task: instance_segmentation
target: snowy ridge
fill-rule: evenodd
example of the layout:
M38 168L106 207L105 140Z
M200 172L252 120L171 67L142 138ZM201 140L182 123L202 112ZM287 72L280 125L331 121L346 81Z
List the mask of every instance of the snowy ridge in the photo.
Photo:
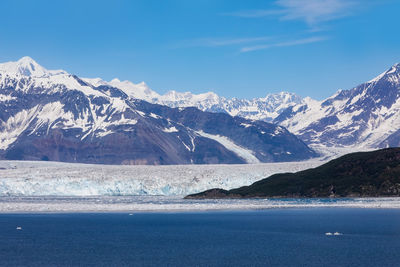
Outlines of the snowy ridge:
M282 92L274 94L268 94L266 97L250 99L227 98L219 96L213 92L209 92L200 94L194 94L190 92L178 92L173 90L161 95L152 90L143 82L136 84L129 81L121 81L117 79L107 82L98 78L93 79L85 78L83 80L95 86L102 85L109 85L120 89L132 98L141 99L152 103L166 105L170 107L196 107L203 111L214 112L224 112L232 116L239 116L253 120L262 120L270 122L274 119L282 112L289 107L303 103L303 99L294 93Z
M142 83L135 84L129 81L120 81L119 79L115 78L108 83L108 85L121 89L123 91L129 96L133 98L140 99L150 102L154 102L154 99L156 99L160 96L158 94L149 88L145 82L140 82Z
M285 111L273 121L284 126L297 135L309 144L322 144L328 146L370 147L374 148L392 146L399 146L400 126L400 64L396 64L375 78L350 90L340 90L334 95L322 101L315 101L305 98L304 103L292 107Z
M155 100L156 103L167 105L173 107L185 107L194 106L204 111L215 112L225 112L232 116L239 116L253 120L258 120L271 121L277 117L282 111L291 106L302 103L303 101L300 97L292 93L283 92L275 94L269 94L263 98L256 98L248 100L235 98L229 99L219 96L212 92L196 95L188 92L182 93L171 91Z

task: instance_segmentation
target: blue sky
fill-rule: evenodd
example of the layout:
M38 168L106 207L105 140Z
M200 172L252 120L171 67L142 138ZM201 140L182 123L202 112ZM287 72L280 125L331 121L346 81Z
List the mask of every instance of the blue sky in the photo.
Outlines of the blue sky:
M117 77L135 82L145 81L151 88L161 93L171 90L188 91L199 93L211 90L223 96L244 98L261 97L269 93L288 91L319 99L330 96L338 89L348 89L372 78L400 60L400 39L399 28L400 0L276 0L269 1L201 0L85 1L40 1L5 0L1 2L0 62L16 60L23 56L30 56L48 69L62 69L83 77L101 77L107 80Z

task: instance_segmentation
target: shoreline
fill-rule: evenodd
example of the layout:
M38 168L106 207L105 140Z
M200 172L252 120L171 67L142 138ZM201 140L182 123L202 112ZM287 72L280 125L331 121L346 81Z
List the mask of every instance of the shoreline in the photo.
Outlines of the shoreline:
M330 208L382 209L400 209L400 197L363 198L329 199L227 199L197 200L186 200L179 196L116 196L64 197L45 196L39 197L14 196L10 197L0 197L0 214L23 213L33 213L37 214L42 213L167 213L229 211L250 211L280 209L307 209Z

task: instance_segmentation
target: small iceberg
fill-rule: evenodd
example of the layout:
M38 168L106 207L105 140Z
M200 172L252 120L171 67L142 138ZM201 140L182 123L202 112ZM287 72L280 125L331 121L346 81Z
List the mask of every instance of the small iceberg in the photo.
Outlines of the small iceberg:
M328 236L337 236L344 235L342 233L338 232L330 233L332 232L326 232L325 235Z
M129 216L132 216L133 214L134 213L129 213Z
M22 227L21 226L17 226L16 229L17 230L22 230Z

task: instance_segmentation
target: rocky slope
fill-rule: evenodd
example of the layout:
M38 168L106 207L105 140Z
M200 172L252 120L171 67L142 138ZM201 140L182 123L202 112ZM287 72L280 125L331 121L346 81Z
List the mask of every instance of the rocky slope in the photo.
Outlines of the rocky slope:
M265 197L368 197L391 196L400 196L400 148L390 148L376 151L355 153L346 155L315 168L293 173L288 173L276 174L247 186L227 191L222 189L213 189L200 193L187 196L188 199L193 198L199 199L206 198L242 198Z
M315 156L315 152L283 127L260 121L253 121L238 117L232 117L227 114L203 112L195 108L171 108L146 102L129 96L126 90L119 89L98 79L83 79L61 70L55 71L45 69L28 56L18 61L0 64L0 158L7 159L40 160L49 160L71 162L121 164L163 164L248 163L302 160Z

